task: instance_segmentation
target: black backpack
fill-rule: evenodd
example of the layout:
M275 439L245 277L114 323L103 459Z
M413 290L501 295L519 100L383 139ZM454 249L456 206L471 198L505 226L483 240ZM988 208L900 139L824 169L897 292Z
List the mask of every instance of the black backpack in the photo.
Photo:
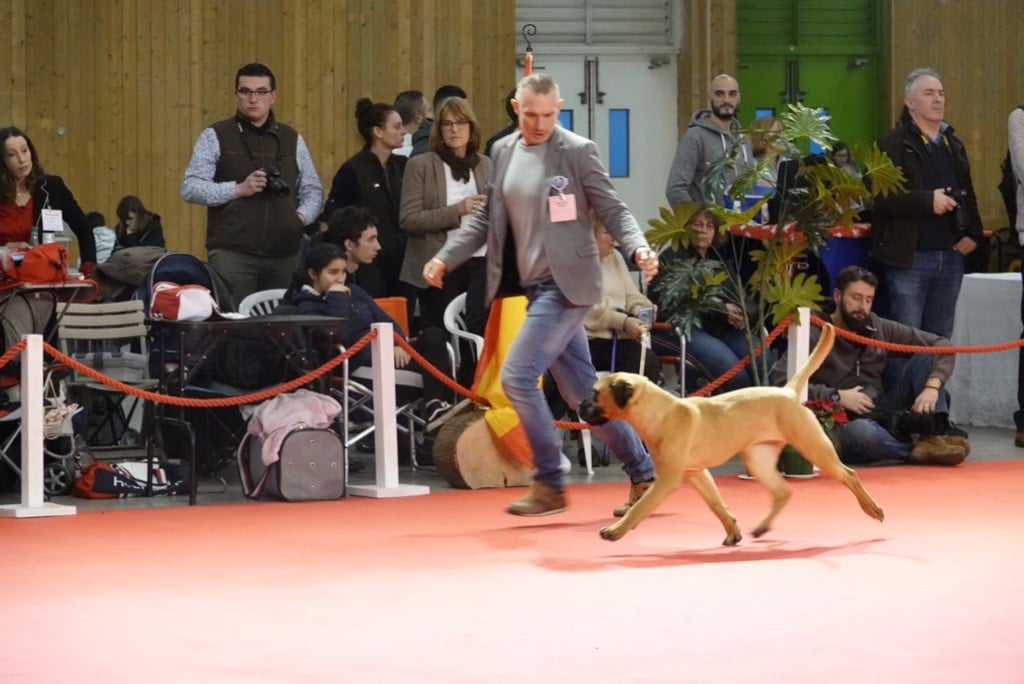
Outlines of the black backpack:
M1016 198L1018 179L1015 179L1009 149L1001 165L1001 178L1000 182L997 186L1003 199L1007 212L1011 229L1016 225L1017 208L1016 203ZM1021 105L1016 108L1024 111L1024 105Z

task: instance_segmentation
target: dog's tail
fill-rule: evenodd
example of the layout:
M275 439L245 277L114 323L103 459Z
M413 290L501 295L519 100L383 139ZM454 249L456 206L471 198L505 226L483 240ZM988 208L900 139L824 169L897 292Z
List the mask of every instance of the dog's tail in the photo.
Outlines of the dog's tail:
M787 383L786 387L793 390L799 394L811 376L822 364L832 349L835 337L835 331L832 324L824 324L822 333L815 347L812 351L806 363L801 367Z

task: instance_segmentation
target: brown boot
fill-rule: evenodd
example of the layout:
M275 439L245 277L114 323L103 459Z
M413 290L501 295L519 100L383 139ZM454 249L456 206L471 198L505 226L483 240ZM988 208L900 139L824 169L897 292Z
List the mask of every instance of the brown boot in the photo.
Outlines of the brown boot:
M964 447L954 443L946 437L935 435L929 435L919 439L912 449L909 460L911 464L922 465L956 466L966 458L967 453Z
M564 493L559 492L549 485L539 481L534 481L526 494L515 502L506 507L508 513L521 516L542 516L563 512L566 508L566 499Z
M627 502L619 506L613 510L614 517L623 517L628 511L641 497L653 483L653 479L635 483L631 483Z
M943 439L953 444L961 447L966 451L966 456L970 456L971 448L970 443L966 437L951 435L946 435Z

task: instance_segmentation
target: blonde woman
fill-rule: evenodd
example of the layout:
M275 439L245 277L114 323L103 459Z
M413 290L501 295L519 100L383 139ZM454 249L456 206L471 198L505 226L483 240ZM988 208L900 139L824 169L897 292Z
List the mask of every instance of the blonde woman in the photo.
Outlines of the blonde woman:
M406 167L401 200L400 225L409 235L401 272L401 280L417 288L422 328L443 327L443 313L449 302L462 292L467 292L466 320L469 331L482 334L486 319L484 296L486 277L485 247L481 248L470 260L447 276L443 289L430 288L421 274L427 261L443 247L450 233L459 229L472 213L482 206L490 168L490 160L479 152L481 139L480 127L468 102L464 98L452 97L443 101L437 110L430 136L430 152L411 157Z

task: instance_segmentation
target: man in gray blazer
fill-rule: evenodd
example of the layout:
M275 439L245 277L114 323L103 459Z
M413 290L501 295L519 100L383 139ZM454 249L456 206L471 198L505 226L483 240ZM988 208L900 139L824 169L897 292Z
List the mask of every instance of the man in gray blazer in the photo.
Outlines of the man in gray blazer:
M514 515L537 516L561 512L566 506L554 420L537 380L549 368L565 400L573 407L590 394L596 378L583 325L591 306L600 300L602 290L600 260L590 216L593 211L649 280L657 273L658 260L628 208L618 197L601 162L595 144L556 125L562 103L556 82L548 75L535 73L520 80L514 102L520 130L495 144L485 207L474 213L465 230L454 236L424 267L423 279L432 287L441 287L444 275L468 259L481 246L487 243L487 304L500 295L525 293L529 301L526 319L505 360L501 384L521 422L531 448L536 472L529 492L506 509ZM616 421L591 428L622 462L631 482L628 501L614 512L622 516L653 481L653 464L640 439L626 423Z

